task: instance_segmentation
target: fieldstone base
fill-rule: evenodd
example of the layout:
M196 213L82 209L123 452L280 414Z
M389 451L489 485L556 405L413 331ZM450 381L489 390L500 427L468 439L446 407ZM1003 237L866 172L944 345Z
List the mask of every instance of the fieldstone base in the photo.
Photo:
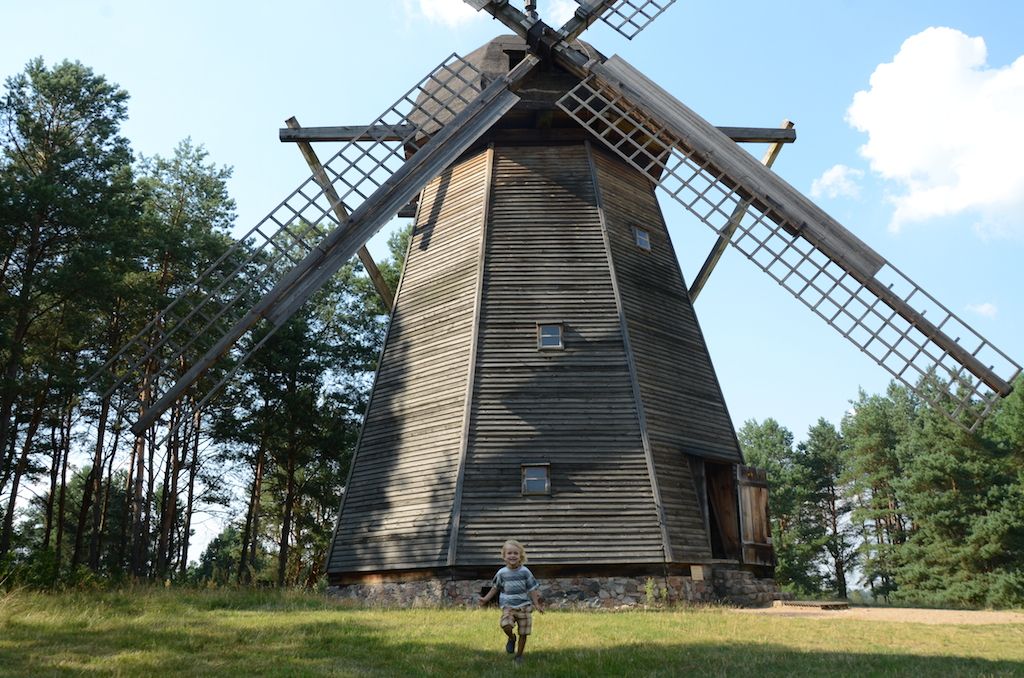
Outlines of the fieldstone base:
M773 579L756 579L753 573L738 569L720 569L716 567L710 580L695 576L609 577L586 577L542 578L540 593L549 609L627 609L637 607L662 607L671 605L721 602L747 607L771 605L778 591ZM329 595L371 606L401 607L476 606L482 591L491 584L489 580L449 580L361 583L327 587Z
M713 585L716 597L724 601L742 607L757 607L770 606L779 595L779 590L774 579L757 579L752 572L739 569L729 569L716 567L713 572Z

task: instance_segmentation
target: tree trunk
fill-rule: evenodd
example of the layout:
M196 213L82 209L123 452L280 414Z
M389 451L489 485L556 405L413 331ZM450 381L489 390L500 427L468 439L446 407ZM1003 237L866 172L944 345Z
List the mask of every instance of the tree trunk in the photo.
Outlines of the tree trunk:
M54 530L55 520L54 521L55 504L58 492L58 483L60 464L60 445L58 441L58 425L51 420L50 425L50 454L51 458L49 491L46 496L45 515L45 525L44 548L49 548Z
M17 443L16 436L10 436L10 440L4 445L0 440L0 494L2 494L13 473L16 464L17 450ZM17 421L14 428L17 428L18 423Z
M188 476L187 495L179 567L182 574L186 573L190 543L191 525L195 498L194 489L199 467L199 448L201 428L201 416L197 410L194 415L194 428L191 449L191 462L188 469Z
M294 493L295 487L295 479L294 456L290 449L286 469L286 494L279 547L279 558L277 582L279 587L284 587L288 555L289 543L293 510L295 499Z
M69 398L61 424L60 448L58 454L60 461L60 481L58 505L56 520L57 530L55 545L55 560L57 567L57 573L59 577L64 535L64 523L67 489L67 472L70 453L70 447L73 407L73 401Z
M125 481L123 513L124 518L121 522L118 538L117 555L118 564L125 567L130 573L132 566L132 555L130 542L134 534L134 480L137 464L136 459L139 448L139 440L137 436L132 445Z
M13 531L13 520L20 480L27 469L30 452L36 433L41 422L46 396L49 389L50 380L48 378L46 387L36 395L31 418L25 436L20 456L12 474L11 491L4 517L2 531L0 535L0 559L8 552Z
M31 232L25 252L25 257L18 296L15 305L16 309L14 328L10 336L8 360L3 368L3 380L0 384L0 446L7 447L10 438L14 438L16 431L12 424L13 411L20 387L21 362L27 345L27 336L34 318L31 312L32 296L35 291L35 274L41 258L40 243L45 215L39 213L31 226ZM0 554L5 553L9 543L9 534L6 546L0 541Z
M18 449L18 437L16 433L24 422L23 409L15 407L13 429L15 433L11 435L8 443L0 451L0 459L4 459L0 468L0 494L3 494L16 469L19 456ZM45 409L45 395L37 394L37 399L42 395L43 403L40 409L40 419ZM43 388L43 394L48 393L49 387ZM33 413L28 416L30 423L35 409L33 405Z
M104 537L108 519L111 495L114 482L113 467L119 442L120 430L116 430L108 457L106 477L107 481L104 492L102 505L96 501L93 516L93 529L90 541L89 556L89 566L95 571L99 570Z
M132 518L131 543L131 572L136 577L144 577L144 566L145 546L143 493L145 472L146 431L142 431L136 438L133 454L135 464L132 495L133 499L131 514Z
M88 477L83 488L83 496L78 518L72 561L73 566L79 563L81 549L94 497L98 498L102 484L103 462L103 447L106 422L109 415L109 397L102 401L97 427L97 438L94 450L92 466ZM95 534L90 539L90 544L95 543ZM94 519L93 524L94 531L96 526Z
M146 479L146 491L143 506L144 511L143 528L143 536L144 565L146 572L146 576L152 576L153 572L150 566L152 559L149 540L152 533L152 523L155 492L155 454L158 429L154 426L148 430L148 465Z
M264 427L259 444L254 465L254 473L247 513L245 527L242 534L242 547L238 573L238 583L243 584L251 582L251 572L249 567L255 560L258 530L258 515L260 508L261 493L265 462L267 433Z
M156 573L161 578L166 574L169 551L170 533L174 523L174 512L176 505L176 488L178 453L178 448L181 444L180 432L177 426L180 410L177 405L172 409L170 422L171 434L168 440L168 448L165 457L163 485L163 495L161 499L160 521L156 557Z
M831 531L830 540L834 547L833 556L837 593L838 597L844 600L847 596L847 589L845 571L844 541L841 534L840 521L839 498L835 485L829 484L827 488L828 496L828 502L827 506L829 525Z

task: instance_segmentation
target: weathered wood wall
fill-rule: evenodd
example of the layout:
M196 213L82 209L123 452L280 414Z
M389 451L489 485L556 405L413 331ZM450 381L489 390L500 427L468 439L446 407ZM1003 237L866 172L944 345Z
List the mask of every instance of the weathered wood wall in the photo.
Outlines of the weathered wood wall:
M675 253L651 185L645 178L595 147L592 153L621 302L627 322L629 340L638 377L648 437L666 521L673 560L684 561L711 557L704 516L686 454L738 461L741 455L699 325L693 312ZM642 250L635 242L634 227L648 231L651 250Z
M533 562L587 566L700 562L712 558L705 517L691 470L690 455L730 463L740 461L739 448L651 185L604 152L579 144L556 146L500 146L474 154L431 184L424 193L403 280L329 562L330 573L496 565L499 545L510 536L526 541ZM521 464L550 463L551 495L522 496ZM565 350L538 351L537 323L562 323ZM649 231L653 250L645 252L634 245L633 226Z
M495 563L501 542L509 536L524 539L535 562L601 563L664 562L662 538L653 499L589 165L583 145L555 147L502 147L496 148L491 207L487 226L484 289L457 558L459 563ZM551 496L521 496L520 464L532 462L551 463ZM538 351L536 323L564 323L565 350Z
M706 458L733 463L742 462L739 446L703 335L689 299L677 258L655 197L653 186L641 176L595 146L593 150L601 186L617 274L639 370L651 438L667 448ZM644 228L650 232L651 251L643 251L634 244L632 226Z
M397 302L344 501L328 566L328 572L434 567L447 563L448 532L460 454L471 353L481 240L484 219L487 152L481 152L435 179L424 191Z

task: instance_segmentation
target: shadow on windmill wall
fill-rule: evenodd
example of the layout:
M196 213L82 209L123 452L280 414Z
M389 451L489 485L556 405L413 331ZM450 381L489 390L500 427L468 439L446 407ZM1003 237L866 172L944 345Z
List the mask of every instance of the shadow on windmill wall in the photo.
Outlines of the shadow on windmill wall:
M447 194L451 181L451 172L445 172L439 179L439 185L437 191L437 197L431 206L425 222L420 226L415 226L412 235L413 241L417 249L421 251L426 251L429 247L434 230L440 215L441 207Z

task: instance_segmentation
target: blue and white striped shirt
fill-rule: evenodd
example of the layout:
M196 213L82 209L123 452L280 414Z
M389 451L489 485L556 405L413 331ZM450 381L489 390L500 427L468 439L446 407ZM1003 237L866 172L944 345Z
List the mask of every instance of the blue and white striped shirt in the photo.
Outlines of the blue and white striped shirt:
M492 581L493 585L500 590L499 602L501 608L520 608L532 603L528 593L539 588L539 584L527 567L520 566L514 569L503 567L497 572Z

